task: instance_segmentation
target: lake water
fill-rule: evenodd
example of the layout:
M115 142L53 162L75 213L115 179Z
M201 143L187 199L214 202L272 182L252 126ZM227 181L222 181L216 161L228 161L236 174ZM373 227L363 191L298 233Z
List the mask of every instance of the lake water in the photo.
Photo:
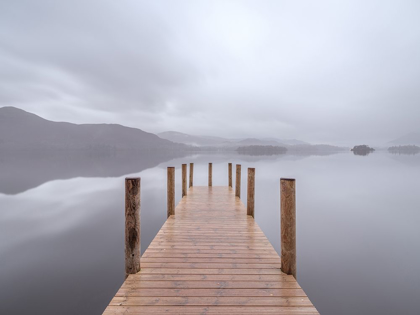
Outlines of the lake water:
M141 246L143 252L166 220L166 166L176 166L176 203L181 199L181 163L195 162L194 185L207 185L207 162L213 162L213 185L227 185L227 162L242 164L242 196L246 196L246 168L256 167L256 192L255 219L279 253L280 245L279 178L284 177L296 178L297 194L297 273L299 282L321 314L419 314L417 303L420 293L420 155L408 156L378 152L365 156L357 156L347 153L324 156L284 156L260 157L215 154L191 156L166 161L161 157L126 158L122 156L56 157L38 155L0 156L0 314L101 314L124 280L124 176L141 176Z

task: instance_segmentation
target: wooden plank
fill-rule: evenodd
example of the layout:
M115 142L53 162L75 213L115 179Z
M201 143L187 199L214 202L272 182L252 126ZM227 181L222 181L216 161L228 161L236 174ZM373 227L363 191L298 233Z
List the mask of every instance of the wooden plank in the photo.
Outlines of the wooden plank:
M228 289L224 288L212 289L194 288L190 289L186 288L160 288L156 289L152 288L132 288L122 287L116 294L117 297L125 297L123 296L132 297L221 297L219 296L228 297L299 297L306 296L302 289L277 289L255 288L248 288L244 289L240 288Z
M264 245L268 245L272 247L270 243L268 243L263 240L258 238L254 239L246 238L241 239L239 238L232 239L226 238L210 238L212 237L207 238L203 237L204 238L186 239L175 239L165 238L167 239L158 238L153 241L154 245L163 245L167 244L169 245L182 244L199 243L204 245L207 244L217 244L221 245L238 243L245 245L253 244Z
M142 256L142 260L146 259L159 258L197 258L202 259L206 258L210 261L215 258L238 259L275 259L280 261L276 254L253 254L249 252L240 253L236 254L223 254L215 252L213 254L207 253L196 253L172 252L168 251L164 252L154 252L150 251Z
M225 281L206 281L199 279L193 281L189 280L185 281L181 280L171 281L146 280L142 279L142 281L136 280L131 280L125 281L121 288L122 289L156 289L160 288L173 289L300 289L299 285L293 281L233 281L229 280Z
M279 264L281 259L277 258L270 259L268 258L218 258L210 257L212 258L207 257L201 258L196 257L182 258L173 258L175 257L168 258L162 257L144 258L141 259L141 263L200 263L224 263L247 264L256 264L260 263Z
M156 242L161 242L170 243L177 242L175 243L184 242L209 242L213 243L215 242L220 244L220 242L233 243L244 243L251 242L255 243L260 242L264 242L266 238L262 236L248 237L240 237L240 236L229 238L231 237L225 237L199 236L177 237L173 237L167 236L165 237L157 237L153 240Z
M214 274L223 275L269 275L278 275L283 274L278 268L258 269L260 268L244 269L233 268L225 269L206 269L184 268L186 269L181 268L177 269L169 268L143 268L140 272L144 274L180 274L203 275L216 275Z
M215 236L215 233L213 232L198 231L184 235L176 235L173 233L166 233L163 235L156 236L154 240L174 239L178 240L185 239L199 238L219 239L217 240L230 239L234 240L241 239L249 240L252 239L262 239L263 241L266 236L262 234L248 233L247 234L238 232L239 233L231 232L233 233L224 232L222 236Z
M254 264L218 263L180 263L162 262L160 263L142 263L142 269L155 268L175 268L182 269L180 268L196 269L194 268L201 269L229 269L244 268L242 269L248 268L271 269L280 269L280 263L275 263L271 264L265 263Z
M195 274L197 275L191 274L146 274L141 272L133 275L129 275L126 281L169 281L197 281L202 282L213 281L220 282L226 281L227 283L232 282L237 282L241 281L248 282L256 282L260 281L269 282L280 282L289 281L294 283L298 285L293 276L282 274L270 275L266 275L232 274L228 275L224 274Z
M246 214L247 210L239 199L235 197L234 188L213 186L214 187L191 187L176 208L176 214L169 217L141 258L141 272L129 275L103 314L230 314L319 314L293 276L287 275L280 270L281 262L279 256L252 217Z
M250 246L243 245L245 246L237 245L226 245L228 244L220 245L211 245L190 244L186 245L165 245L161 246L157 245L152 247L151 249L167 249L165 250L174 249L191 249L212 250L247 250L245 249L254 250L259 250L263 249L268 250L272 249L275 253L274 249L273 249L268 246L262 246L254 245L256 246L248 245Z
M104 315L110 315L133 314L139 315L148 314L176 314L180 315L185 314L207 314L205 315L214 314L283 314L294 315L308 315L319 314L314 306L306 307L266 307L244 306L204 306L206 307L198 306L110 306L105 310Z
M294 297L157 297L123 296L125 297L116 296L111 300L110 305L156 305L166 306L173 305L186 305L197 306L210 305L233 306L237 305L246 306L312 306L311 302L306 296Z
M161 249L152 249L146 252L144 257L152 257L157 254L161 254L165 256L172 256L172 254L180 254L186 256L192 254L205 255L209 255L209 257L221 257L228 254L239 256L252 257L253 254L257 257L266 256L275 256L277 252L268 250L255 250L251 249L235 250L230 249L218 250L211 249L209 250L201 250L200 248L194 249L165 249L159 248Z

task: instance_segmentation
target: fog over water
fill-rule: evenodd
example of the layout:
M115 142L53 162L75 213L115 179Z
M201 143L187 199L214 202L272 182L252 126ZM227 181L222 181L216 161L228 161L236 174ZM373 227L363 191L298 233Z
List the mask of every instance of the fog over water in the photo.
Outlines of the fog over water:
M207 185L207 162L213 162L213 185L227 185L227 162L241 163L243 172L242 196L246 196L246 167L256 167L256 220L277 251L280 247L279 224L279 177L294 177L297 181L297 233L298 281L321 314L417 314L417 298L420 294L420 254L418 249L420 214L418 210L420 199L417 190L420 184L420 155L392 155L386 152L376 152L367 156L356 156L349 152L326 156L290 156L255 157L235 155L198 155L180 158L143 167L142 160L128 163L128 167L142 171L134 173L93 177L83 176L60 179L61 173L45 182L29 178L40 174L23 174L16 171L11 183L17 189L13 193L0 191L0 280L0 313L9 314L100 314L124 281L124 176L140 176L142 180L141 193L141 249L145 250L166 219L166 166L176 166L176 203L181 199L181 163L194 162L194 185ZM14 168L13 160L8 160L6 165L0 161L2 168ZM36 183L31 187L27 187L27 182Z

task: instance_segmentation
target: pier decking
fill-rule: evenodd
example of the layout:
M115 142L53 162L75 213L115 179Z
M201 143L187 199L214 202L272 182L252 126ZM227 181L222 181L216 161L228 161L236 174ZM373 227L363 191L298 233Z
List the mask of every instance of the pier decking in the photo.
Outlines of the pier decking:
M247 210L231 187L209 187L191 187L175 209L175 215L170 216L141 258L141 271L136 274L130 274L104 312L105 315L118 314L319 314L293 276L284 274L280 269L280 258L253 218L247 214Z

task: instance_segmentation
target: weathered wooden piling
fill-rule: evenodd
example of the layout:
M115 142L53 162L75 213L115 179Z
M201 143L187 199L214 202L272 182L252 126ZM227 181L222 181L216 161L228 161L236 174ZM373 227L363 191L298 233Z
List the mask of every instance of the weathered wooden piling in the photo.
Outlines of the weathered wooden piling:
M194 163L190 163L190 167L189 182L189 187L192 187L193 185L193 175Z
M247 215L254 217L255 196L255 168L248 168L248 172L247 191Z
M235 196L236 196L240 198L241 188L241 166L240 164L236 164L236 179Z
M228 163L228 186L231 187L232 187L232 163Z
M140 270L140 178L126 178L125 181L125 275L127 279L129 274L137 274Z
M208 186L212 186L212 163L209 163L208 168Z
M187 164L182 164L182 197L186 196L187 194Z
M295 191L295 179L282 178L280 181L281 201L281 270L288 275L293 275L296 280L296 214Z
M175 167L168 167L167 170L167 217L169 218L170 216L175 214Z

